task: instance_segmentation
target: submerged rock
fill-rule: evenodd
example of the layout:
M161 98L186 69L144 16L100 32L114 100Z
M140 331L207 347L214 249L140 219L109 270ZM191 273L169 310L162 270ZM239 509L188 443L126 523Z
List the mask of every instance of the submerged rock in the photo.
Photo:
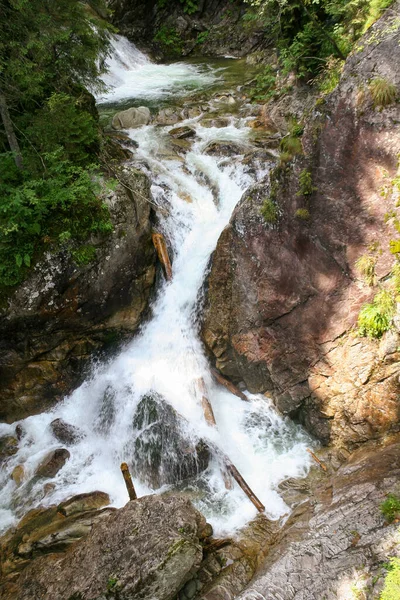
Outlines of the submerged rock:
M42 478L53 478L62 468L70 457L70 452L66 449L61 448L50 452L39 465L35 472L35 476Z
M158 394L148 394L142 398L138 405L133 424L137 432L132 455L135 475L155 490L165 484L175 484L183 480L196 476L207 468L210 456L209 447L201 440L193 441L184 435L179 417L172 407Z
M12 436L5 436L0 439L0 464L4 460L16 454L18 450L18 439Z
M15 482L17 486L20 486L25 476L25 470L23 466L24 465L17 465L13 470L11 474L11 479Z
M178 127L170 130L169 135L177 139L184 139L194 137L196 134L196 130L189 126L181 126L183 127Z
M118 112L113 118L112 123L112 127L115 129L127 129L136 128L140 127L144 125L148 125L151 119L151 115L150 111L147 107L143 107L133 108L133 107L126 110Z
M78 442L83 437L83 433L76 427L72 425L67 423L61 419L55 419L50 423L50 427L54 436L58 439L57 440L65 444L72 445Z
M157 496L148 496L127 504L123 509L105 515L93 527L89 536L74 548L70 549L65 557L55 554L39 558L26 568L12 589L12 594L2 596L6 600L69 600L76 597L82 600L90 600L114 595L120 600L172 600L187 581L191 579L201 564L203 553L199 538L206 524L204 517L185 499L175 496L164 498Z

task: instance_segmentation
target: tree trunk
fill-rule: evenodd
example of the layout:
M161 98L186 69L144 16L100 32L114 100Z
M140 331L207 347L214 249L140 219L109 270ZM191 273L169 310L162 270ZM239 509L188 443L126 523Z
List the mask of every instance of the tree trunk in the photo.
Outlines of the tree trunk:
M10 148L14 155L14 158L16 165L19 169L23 169L23 161L22 156L18 142L14 130L11 118L9 112L6 99L0 88L0 113L7 137Z

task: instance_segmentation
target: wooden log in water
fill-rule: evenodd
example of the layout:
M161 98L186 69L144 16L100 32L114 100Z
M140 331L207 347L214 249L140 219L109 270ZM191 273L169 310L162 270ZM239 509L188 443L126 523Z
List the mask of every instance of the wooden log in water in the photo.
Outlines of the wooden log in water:
M229 472L257 509L261 513L265 511L265 507L253 492L241 475L234 465L227 461L226 463L226 467Z
M136 492L134 487L129 469L127 463L122 463L120 468L121 468L122 473L127 489L130 501L136 500L137 498Z
M235 480L260 513L265 511L265 507L253 492L235 466L230 461L228 457L223 453L213 444L209 444L221 458L224 465L224 469L222 469L222 474L225 484L226 489L232 489L232 483L230 479L230 474ZM206 396L206 387L203 377L195 380L195 385L198 391L202 396L202 405L205 418L207 423L215 427L217 426L211 403Z
M245 394L236 386L231 382L225 378L219 373L217 369L213 368L211 370L212 374L218 383L225 387L229 391L244 401L248 402L249 401Z
M152 233L152 240L155 248L157 252L158 257L163 267L165 276L168 281L172 278L172 269L164 236L159 233Z
M327 467L326 466L311 450L307 448L307 452L311 455L314 460L325 472L327 471Z

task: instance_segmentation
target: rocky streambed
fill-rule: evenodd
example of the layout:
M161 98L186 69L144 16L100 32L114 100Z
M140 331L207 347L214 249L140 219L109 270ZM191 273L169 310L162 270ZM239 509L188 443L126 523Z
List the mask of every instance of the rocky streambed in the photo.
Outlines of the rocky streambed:
M361 278L355 263L366 252L376 253L376 286L384 285L393 261L388 245L393 232L384 215L396 209L393 191L382 196L382 187L396 175L400 148L398 103L378 111L367 95L360 109L359 90L376 76L389 76L400 86L393 59L398 53L398 27L388 11L346 63L339 87L320 103L301 86L282 99L263 107L251 105L242 87L191 95L159 106L137 100L113 117L114 134L129 159L120 172L121 184L106 196L116 228L108 242L93 240L97 260L79 268L62 254L47 256L3 310L2 328L10 334L4 343L3 418L11 423L38 412L17 425L3 426L1 444L3 494L12 526L1 539L2 598L100 600L105 598L177 600L248 600L379 599L389 556L399 556L398 524L389 524L379 509L388 494L399 494L399 333L396 324L379 342L357 336L355 326L360 306L377 292ZM97 369L81 388L54 408L42 413L83 377L80 366L112 336L126 339L136 331L136 338L114 359ZM228 489L221 470L220 451L236 463L267 509L259 516L239 488ZM150 239L154 230L164 234L172 261L173 281L165 284ZM281 160L281 148L293 116L304 124L300 150L287 164ZM129 503L117 468L122 459L131 463L140 498ZM240 390L241 400L222 387L210 372L209 361ZM211 400L218 428L210 429L200 405L204 393ZM277 218L268 223L260 212L272 192ZM299 191L300 174L309 171L314 188L304 196ZM315 451L324 465L312 462L305 449L320 442L329 448ZM199 328L207 350L206 356L198 335ZM158 298L149 304L157 284Z

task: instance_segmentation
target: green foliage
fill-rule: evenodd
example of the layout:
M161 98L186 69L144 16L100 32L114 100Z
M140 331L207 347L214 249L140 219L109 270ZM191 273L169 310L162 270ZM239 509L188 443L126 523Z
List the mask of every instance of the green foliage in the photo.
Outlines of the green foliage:
M96 257L96 248L91 245L83 245L78 248L72 251L71 254L75 262L79 266L83 266L88 264L94 261Z
M176 29L167 25L163 25L157 32L153 39L156 42L158 42L163 52L168 55L178 55L182 53L182 39Z
M183 6L184 10L184 12L188 14L191 14L195 13L198 9L198 1L196 0L180 0L180 2Z
M23 279L35 255L51 241L65 242L70 238L83 239L95 232L108 233L112 228L108 208L98 199L99 186L96 182L94 167L83 167L75 165L62 157L64 149L60 148L52 153L43 155L47 171L41 176L33 177L28 173L18 173L10 153L0 155L0 196L2 200L0 207L0 285L5 286L15 285Z
M253 99L259 101L266 101L276 96L277 95L276 82L276 73L269 64L267 65L261 73L256 76L255 84L250 93Z
M372 287L375 283L376 279L376 275L375 270L377 259L375 256L369 255L361 255L357 260L355 264L356 267L367 284Z
M111 575L108 579L107 584L107 591L110 592L115 592L118 587L118 580L116 577L112 576Z
M388 572L385 579L384 586L382 592L380 596L380 600L398 600L400 597L400 558L396 557L391 557L388 568Z
M331 57L327 62L325 67L314 81L317 86L319 90L323 94L328 94L334 90L338 84L340 79L341 74L344 65L344 61L338 58Z
M264 201L260 211L265 221L270 224L275 224L278 219L278 210L276 205L272 199L267 197Z
M390 292L386 290L381 290L374 298L373 302L364 305L361 310L358 317L359 335L364 337L377 338L381 337L385 331L386 331L390 328L392 319L395 311L395 300Z
M392 523L395 519L400 513L400 498L395 495L391 493L392 494L388 494L384 502L380 506L381 513L382 513L388 523Z
M311 170L305 169L300 172L299 178L299 189L296 195L299 196L303 196L307 197L313 194L313 192L318 189L314 186L313 186Z
M196 42L196 44L202 44L206 41L209 36L209 32L210 33L207 29L206 31L200 32L197 37Z
M396 86L392 84L383 78L375 78L369 83L369 88L375 107L384 107L390 105L396 101L397 94L397 90Z
M296 210L295 215L296 218L307 221L308 220L310 219L310 213L308 209L306 208L300 208Z
M356 41L379 16L392 0L319 0L315 1L305 0L245 0L253 8L247 18L256 18L262 22L269 37L278 48L281 66L284 74L293 71L300 77L308 79L313 78L325 71L317 83L323 92L331 91L338 79L341 67L337 63L334 67L330 64L332 60L343 60L352 49Z
M102 145L94 99L85 88L102 89L100 76L109 47L109 32L112 28L97 16L105 10L104 0L91 0L90 6L77 0L9 0L2 3L2 16L0 20L0 91L12 117L12 124L18 141L24 169L17 168L5 134L0 126L0 286L13 286L22 281L37 256L46 249L58 244L66 245L75 240L81 243L93 233L108 233L112 228L108 209L99 198L98 154Z

